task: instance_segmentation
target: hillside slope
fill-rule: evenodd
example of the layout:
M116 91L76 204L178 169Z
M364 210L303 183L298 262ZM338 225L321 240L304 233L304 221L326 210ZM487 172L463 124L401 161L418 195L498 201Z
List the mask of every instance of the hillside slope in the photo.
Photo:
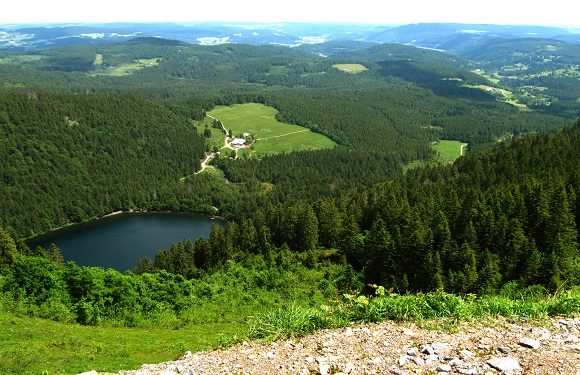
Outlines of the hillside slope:
M577 374L580 370L580 348L579 342L580 319L550 320L546 327L540 327L529 324L516 324L503 320L493 324L464 324L458 333L453 334L420 328L415 325L390 322L349 327L344 329L322 331L298 340L288 340L267 345L245 342L229 349L198 353L193 355L189 352L176 361L155 365L145 365L135 371L121 371L123 375L183 374L316 374L407 374L411 373L494 374L502 373L513 374ZM539 346L535 349L529 348L530 344Z

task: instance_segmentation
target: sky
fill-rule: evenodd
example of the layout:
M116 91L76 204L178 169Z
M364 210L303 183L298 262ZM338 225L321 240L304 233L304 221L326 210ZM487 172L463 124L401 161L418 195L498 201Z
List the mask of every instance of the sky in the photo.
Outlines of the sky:
M353 1L343 0L213 0L98 0L94 1L78 0L8 0L1 6L0 23L5 24L34 23L103 23L126 22L197 22L206 21L229 22L327 22L347 23L402 24L422 22L444 22L528 25L555 25L573 27L580 27L580 0L574 0L428 0L357 0Z

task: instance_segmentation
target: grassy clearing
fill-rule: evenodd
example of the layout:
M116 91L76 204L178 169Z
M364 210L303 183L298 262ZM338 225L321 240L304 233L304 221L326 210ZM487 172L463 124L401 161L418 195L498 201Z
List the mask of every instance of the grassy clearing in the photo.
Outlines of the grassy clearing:
M201 121L192 121L197 130L197 132L203 136L206 126L210 129L211 133L211 137L206 139L206 143L209 147L209 151L212 151L215 146L220 149L224 146L225 136L224 132L219 129L212 127L213 121L210 117L206 117Z
M242 333L245 326L241 323L204 323L192 325L179 329L157 328L133 328L97 327L60 323L37 318L19 317L0 311L0 367L2 374L41 374L45 371L49 374L78 373L91 370L116 372L122 369L136 369L144 363L155 363L169 360L181 355L186 351L200 351L220 346L223 337L233 337Z
M13 64L17 64L15 65L36 62L42 59L43 57L39 55L14 55L16 56L12 56L0 59L0 63Z
M103 63L103 55L101 54L96 54L95 59L93 65L97 68L101 67Z
M239 104L228 107L217 107L208 113L222 122L226 128L232 131L235 136L240 136L244 133L248 133L254 136L256 140L252 154L262 155L293 151L329 148L336 147L335 143L323 135L315 133L303 127L280 122L275 119L277 109L256 103Z
M159 65L159 58L154 58L150 59L141 59L137 60L132 63L121 64L121 65L115 67L111 67L97 73L97 74L117 77L130 75L142 69L157 66Z
M517 100L512 92L507 90L494 87L486 85L463 85L463 87L466 87L478 89L485 91L493 95L500 101L514 106L523 111L531 111L531 109L526 105L522 103Z
M462 146L464 154L466 146L467 148L467 143L463 143L458 141L446 140L438 140L433 146L438 154L440 161L444 163L451 163L461 156Z
M335 68L346 73L352 74L356 74L361 73L367 70L368 70L368 68L361 64L335 64L334 63L333 68Z
M468 144L457 141L445 140L438 140L432 146L437 154L437 158L434 160L422 161L424 160L415 160L403 165L403 172L404 174L411 170L419 168L425 168L431 166L435 166L439 164L448 164L453 162L462 155L462 149L464 154L466 153Z

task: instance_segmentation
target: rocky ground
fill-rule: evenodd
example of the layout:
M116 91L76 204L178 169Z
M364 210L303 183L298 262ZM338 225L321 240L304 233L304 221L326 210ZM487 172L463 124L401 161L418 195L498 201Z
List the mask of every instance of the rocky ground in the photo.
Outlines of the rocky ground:
M341 329L325 330L303 338L267 344L244 342L226 350L217 350L193 354L189 353L174 361L160 364L144 365L138 370L119 372L123 375L176 374L318 374L322 375L337 374L486 374L580 374L580 319L551 319L536 325L502 319L485 323L462 323L457 334L421 328L414 324L388 322L377 324L358 325Z

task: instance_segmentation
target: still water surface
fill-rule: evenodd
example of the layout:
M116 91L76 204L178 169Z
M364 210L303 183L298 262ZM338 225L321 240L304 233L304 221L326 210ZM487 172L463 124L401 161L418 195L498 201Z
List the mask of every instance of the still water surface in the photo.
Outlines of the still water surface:
M170 213L126 213L96 220L76 225L52 232L28 241L31 247L41 246L48 247L54 242L61 250L65 260L72 260L82 266L100 266L124 271L134 267L138 258L147 256L153 259L158 249L168 249L172 244L187 239L194 241L200 237L208 237L212 224L222 225L222 222L203 215L194 215Z

